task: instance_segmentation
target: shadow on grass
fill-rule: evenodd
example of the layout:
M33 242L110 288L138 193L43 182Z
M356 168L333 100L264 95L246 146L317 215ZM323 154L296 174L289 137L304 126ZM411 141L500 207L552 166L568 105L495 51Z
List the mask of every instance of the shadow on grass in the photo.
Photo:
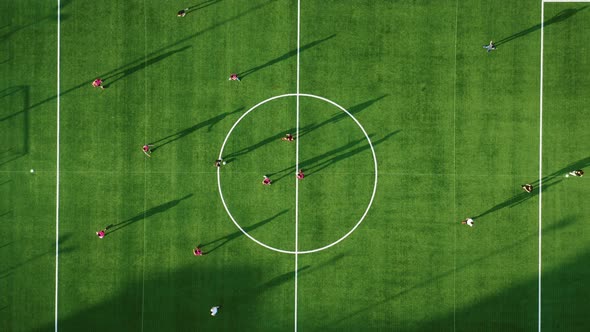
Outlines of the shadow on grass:
M181 198L173 200L149 209L133 217L116 224L109 225L105 236L109 235L116 231L120 230L138 221L146 219L160 213L162 213L174 207L180 203L180 202L193 196L193 194L189 194Z
M246 77L260 70L273 65L280 62L288 59L306 50L324 42L335 37L337 35L334 34L325 38L314 41L302 46L298 49L294 49L286 53L281 56L271 60L263 64L244 71L239 73L238 75L242 80Z
M188 13L206 8L207 7L217 3L221 1L222 0L207 0L201 3L188 7L189 10L186 12Z
M144 62L146 58L153 58L162 52L198 37L203 34L229 23L237 20L249 14L278 1L279 0L270 0L254 6L226 19L212 25L204 29L180 39L167 45L155 50L144 56L142 56L128 62L127 63L107 72L101 73L88 78L81 83L72 87L63 90L60 94L61 97L72 92L82 87L86 87L90 88L92 81L98 77L103 78L118 72L122 72L126 71L128 67L134 67L137 63ZM52 96L30 105L28 109L33 109L56 99L57 95ZM8 117L17 115L15 113ZM0 118L1 121L7 118ZM104 82L108 84L110 82Z
M544 192L551 187L560 183L564 180L564 175L573 170L581 169L590 165L590 157L587 157L570 164L542 178L542 191ZM510 198L505 201L494 206L476 216L471 217L474 219L482 217L507 207L511 208L523 203L530 199L539 195L539 180L536 180L530 184L534 185L534 190L530 193L522 192Z
M206 243L200 244L197 246L204 250L205 254L208 254L216 250L231 241L243 235L242 231L239 230L235 232L212 241ZM288 212L290 210L283 210L275 215L270 217L255 224L247 227L242 227L245 232L251 232L256 229L267 224L282 215ZM217 244L213 248L209 249L206 248L214 244Z
M401 300L415 298L417 294L415 293L438 283L442 280L448 278L453 278L455 274L466 272L469 276L473 277L474 275L467 272L468 269L496 256L505 255L510 252L517 251L522 247L537 239L539 235L535 232L487 254L471 260L456 267L456 269L450 269L431 278L426 279L371 305L346 313L339 318L330 322L328 326L333 327L337 326L345 321L349 322L362 316L372 310L395 300ZM509 298L510 304L493 301L495 308L487 308L484 312L487 314L505 310L504 306L508 305L518 312L523 311L522 303L516 300L518 298L517 293L506 291L504 296ZM575 224L578 218L574 216L569 216L551 225L543 228L543 232L546 233L563 230ZM536 303L537 287L537 281L535 278L534 282L527 283L526 289L533 294L527 299L532 303ZM463 309L462 314L467 315L471 312L476 313L480 311L473 307ZM433 331L439 329L432 329L422 326L421 329L416 330L408 328L403 331ZM485 329L491 331L522 331L518 329ZM479 299L474 306L476 307L481 303L485 302L485 299ZM587 264L583 264L587 274L590 273L590 269ZM513 316L513 312L511 315L500 315L497 317L508 317ZM436 326L428 322L424 324L432 327ZM451 311L450 316L450 321L453 322ZM475 327L467 330L479 330ZM554 272L558 273L562 269L558 269ZM478 323L486 322L483 320ZM521 301L526 299L520 298ZM349 326L350 322L345 325ZM545 280L545 276L541 279Z
M318 173L324 169L346 159L365 151L370 150L371 146L368 142L364 145L357 147L356 146L367 140L364 137L358 140L354 141L329 151L318 156L307 159L299 163L299 168L304 170L306 177L311 176ZM268 175L272 180L274 184L292 173L295 177L295 170L296 164ZM388 134L384 137L371 143L373 147L377 146L386 141L393 136L402 130L397 130ZM372 165L373 161L372 157L366 161ZM375 135L371 134L368 136L371 137Z
M262 147L272 142L279 142L287 133L292 133L297 129L293 128L288 129L290 130L284 131L279 133L262 140L259 142L250 146L241 149L235 152L232 152L223 156L223 158L230 162L242 155L253 152L257 149Z
M2 165L27 155L29 151L30 121L29 110L28 112L30 101L30 88L27 84L20 86L15 86L1 90L0 93L0 98L8 97L20 93L22 94L22 110L14 113L0 119L0 125L5 125L9 127L6 129L12 132L12 139L11 141L16 143L15 145L11 145L8 143L4 143L0 151L0 165ZM6 123L1 123L9 119L13 120Z
M563 10L556 15L549 19L543 22L544 29L549 25L564 21L572 16L588 7L589 6L584 6L578 9L572 8ZM541 29L541 24L537 24L527 29L523 30L508 37L502 39L496 42L496 47L501 45L509 42L513 40L527 35L531 33Z
M456 319L458 331L533 331L538 329L538 286L539 280L536 274L526 280L515 283L510 287L499 290L491 295L481 297L468 306L459 307L455 313L450 312L446 315L435 317L428 321L419 323L419 326L408 331L434 331L437 327L450 325ZM590 252L586 250L573 259L557 263L552 262L555 267L549 269L545 267L542 272L541 325L544 331L590 331L590 321L588 317L588 307L587 300L590 295L590 287L587 282L590 278Z
M318 124L313 124L300 129L299 137L302 137L324 126L329 124L338 122L349 117L345 112L339 111L336 115ZM346 110L352 115L355 116L362 111L370 107L375 103L388 96L387 94L381 96L364 102L353 106Z
M49 249L34 255L29 256L29 257L0 271L0 278L4 278L10 275L18 269L24 266L32 263L45 256L50 254L55 253L55 242L52 242ZM70 237L71 239L72 234L70 233L59 234L59 240L60 246L64 245L68 245ZM64 253L73 251L76 247L69 246ZM12 244L11 242L2 247ZM62 253L61 249L59 253Z
M173 134L160 139L149 143L149 145L154 145L151 151L155 151L162 147L186 136L202 128L207 127L207 131L210 132L214 126L228 116L242 111L245 107L241 107L231 112L226 112L218 115Z
M104 86L104 88L108 88L115 83L120 80L140 70L142 70L163 60L172 55L184 51L192 46L186 46L181 48L167 52L156 57L151 58L131 67L118 71L104 77L103 78L104 81L107 82Z

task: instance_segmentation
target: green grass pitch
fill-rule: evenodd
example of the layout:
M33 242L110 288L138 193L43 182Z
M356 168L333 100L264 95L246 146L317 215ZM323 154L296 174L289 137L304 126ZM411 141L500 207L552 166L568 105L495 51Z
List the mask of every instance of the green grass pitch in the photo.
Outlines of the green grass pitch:
M587 3L545 3L541 43L541 1L301 0L299 21L297 0L169 0L83 1L61 0L58 43L58 1L3 0L0 9L0 331L88 331L294 331L325 331L538 331L539 320L543 331L589 331L590 234L588 177L564 177L571 169L590 169L590 57L590 9ZM242 234L225 211L224 203L240 226L261 243L284 251L310 251L336 242L356 226L372 199L372 206L355 231L332 248L296 256L266 249ZM224 200L220 200L214 163L231 128L222 154L229 163L219 168ZM334 104L307 96L285 96L254 106L273 97L298 92L323 97L345 108L366 132ZM300 134L293 143L280 140L287 133L295 133L298 121ZM372 198L375 177L372 147L378 164L378 186ZM155 146L150 159L140 151L147 142ZM498 48L488 54L481 46L494 39ZM92 88L91 81L102 77L106 89ZM459 224L466 216L476 219L474 228ZM307 177L296 183L296 165L303 169ZM525 182L537 186L530 195L520 189ZM190 251L199 244L207 255L196 257ZM114 224L102 240L94 232ZM211 318L209 308L221 304L220 314ZM542 109L542 161L539 154L541 105ZM230 73L240 73L241 82L228 81ZM274 180L271 186L261 185L263 174ZM175 13L188 6L189 13L180 19ZM542 166L543 191L537 191Z

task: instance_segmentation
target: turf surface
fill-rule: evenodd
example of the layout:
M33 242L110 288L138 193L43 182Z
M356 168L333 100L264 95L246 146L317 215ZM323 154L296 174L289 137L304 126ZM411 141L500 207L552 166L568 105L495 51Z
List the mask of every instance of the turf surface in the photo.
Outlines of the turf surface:
M293 331L295 316L295 268L297 272L297 319L299 331L536 331L538 327L540 33L539 2L487 1L301 1L300 92L327 98L349 110L367 132L376 153L379 167L378 188L372 206L361 226L341 243L318 253L295 256L266 250L243 235L227 215L217 189L217 173L213 164L232 125L249 110L227 139L223 154L228 163L220 169L225 203L240 226L262 243L284 250L300 250L313 250L337 241L355 226L371 200L374 178L372 152L361 128L336 106L311 97L300 97L300 135L296 143L279 140L297 127L296 98L287 96L253 107L267 98L297 92L297 2L284 0L212 0L184 5L173 1L61 2L59 219L58 327L60 331ZM0 331L51 331L55 329L57 93L57 2L0 1L0 102L0 224L5 234L0 246ZM590 166L588 117L590 10L584 4L545 4L543 104L542 282L541 323L544 331L587 331L588 265L587 178L564 177L568 171ZM296 229L295 176L297 143L300 166L307 176L300 182ZM488 54L480 46L494 38L498 49ZM105 91L90 86L97 76L105 80ZM527 181L538 187L529 195L519 188ZM466 216L477 220L473 229L458 223ZM150 159L140 151L143 144L155 145ZM195 258L190 251L199 244L207 255ZM174 16L185 5L192 9L184 19ZM223 306L217 318L208 314L212 305ZM227 81L230 72L241 74L241 82ZM272 186L261 186L263 174L273 178ZM94 232L112 224L103 240Z

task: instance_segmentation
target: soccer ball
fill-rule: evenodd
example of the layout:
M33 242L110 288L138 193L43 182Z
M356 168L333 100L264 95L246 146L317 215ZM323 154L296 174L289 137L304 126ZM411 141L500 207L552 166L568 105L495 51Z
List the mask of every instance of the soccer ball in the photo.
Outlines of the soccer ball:
M226 165L226 161L223 161L222 164L225 165Z
M31 168L30 173L34 173L35 172L33 168L32 170Z

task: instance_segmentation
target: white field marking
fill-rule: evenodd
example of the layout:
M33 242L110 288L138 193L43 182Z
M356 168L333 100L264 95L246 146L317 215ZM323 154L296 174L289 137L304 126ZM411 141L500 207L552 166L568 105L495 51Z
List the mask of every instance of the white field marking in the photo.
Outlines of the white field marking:
M539 190L539 198L538 213L539 217L538 224L538 331L541 332L541 282L542 260L542 160L542 142L543 120L543 65L544 43L544 2L542 2L541 15L541 37L540 60L540 69L539 116Z
M457 76L457 46L458 24L458 10L459 0L456 0L455 24L454 53L454 73L453 96L453 171L454 175L453 188L453 218L457 217L456 201L457 187L456 172L457 174L456 163L456 98ZM457 237L457 227L453 224L454 247L453 254L453 320L453 331L456 331L456 271Z
M57 103L56 108L57 123L56 142L56 213L55 211L56 219L56 227L55 231L56 235L55 242L56 242L55 249L55 294L54 331L58 332L58 280L59 272L58 274L59 262L59 196L60 184L59 180L60 158L60 87L60 36L61 12L60 14L61 5L60 0L57 0L57 84L56 99Z
M329 248L339 243L345 239L356 230L365 218L373 203L377 188L378 180L378 171L376 154L373 146L368 134L358 120L343 107L330 100L323 97L309 94L298 94L301 96L322 100L337 107L351 117L363 132L368 142L372 153L374 164L374 175L375 177L373 189L370 201L368 205L360 219L351 230L342 237L336 241L323 247L304 251L297 251L297 254L306 254L318 252ZM287 250L279 249L268 245L256 239L245 231L237 222L231 213L224 199L221 186L220 169L219 167L217 170L217 179L218 189L222 203L229 217L240 231L257 244L270 250L287 254L296 254L296 252ZM218 158L221 159L223 155L224 148L231 134L240 121L251 112L258 107L270 101L280 98L296 96L297 94L292 93L272 97L257 104L244 113L234 124L230 129L223 142Z
M585 3L590 2L590 0L544 0L541 2L546 3L544 2L555 3Z
M145 116L144 135L144 142L141 144L148 144L147 139L148 113L148 107L147 103L148 97L148 92L147 65L146 65L148 57L147 28L147 15L146 0L143 1L144 13L144 66L143 71L145 76L144 81L144 112ZM144 222L142 222L143 226L143 248L142 279L142 296L141 319L141 331L144 332L145 294L145 258L146 254L145 250L146 246L146 225L145 221L147 206L147 171L144 171L144 212L143 216ZM147 158L144 157L144 170L147 170Z
M299 142L300 116L300 0L298 0L297 5L297 62L296 85L296 162L295 173L297 174L299 167L299 152L300 146ZM294 288L294 331L297 332L298 322L298 255L299 247L298 226L299 214L298 216L299 188L299 179L294 176L295 184L295 246L295 255Z

